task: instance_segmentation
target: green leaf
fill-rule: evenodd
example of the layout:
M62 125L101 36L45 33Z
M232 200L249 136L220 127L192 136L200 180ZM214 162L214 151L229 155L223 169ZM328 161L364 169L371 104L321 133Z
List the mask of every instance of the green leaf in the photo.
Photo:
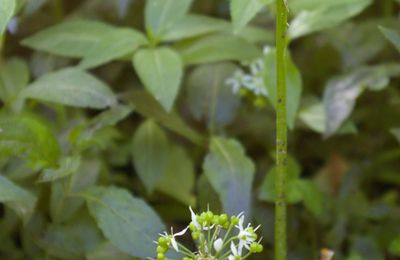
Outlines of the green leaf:
M91 219L84 218L73 221L75 222L65 225L57 225L53 224L49 225L42 236L36 241L38 245L46 251L46 253L59 259L82 259L86 253L94 249L100 242L102 238L101 233Z
M37 80L21 92L21 97L36 99L41 101L52 102L72 106L85 108L102 109L115 105L117 101L115 96L107 85L102 82L91 75L77 68L66 68L55 72L47 74Z
M392 29L383 27L379 27L379 28L384 35L396 48L400 53L400 32L397 30Z
M15 184L10 180L5 177L0 175L0 202L5 203L6 206L9 207L15 211L19 217L21 217L25 223L29 220L34 210L36 204L37 198L32 194L28 191L20 187Z
M327 136L333 135L350 115L354 108L356 100L360 94L364 91L365 88L376 91L383 89L389 84L390 78L395 76L400 75L400 65L396 64L383 64L375 66L359 68L348 74L336 77L328 81L326 88L325 88L323 101L325 110L326 123L325 134Z
M28 161L34 169L35 166L48 167L54 167L58 161L60 153L60 148L57 140L52 130L46 123L36 116L26 114L12 115L0 114L0 126L1 130L0 139L0 148L1 156L7 157L12 155L17 156L28 157Z
M99 176L101 168L101 161L97 159L88 159L84 160L81 160L79 167L75 172L73 172L70 178L61 179L52 183L51 187L50 204L50 215L53 223L63 223L73 217L84 205L84 199L76 196L70 196L71 194L75 194L80 192L95 184Z
M295 39L306 35L312 33L336 26L342 22L360 13L367 7L372 3L372 0L341 0L326 5L322 5L318 8L308 11L302 11L294 18L290 24L288 31L288 35L290 39Z
M69 156L71 157L66 157L61 160L60 165L58 168L54 169L45 169L41 174L39 178L40 183L41 182L51 182L56 180L62 178L69 176L75 173L79 167L80 163L80 156Z
M192 159L188 155L183 148L174 145L168 148L168 157L166 165L165 172L160 181L158 182L157 189L165 194L169 195L174 198L188 205L193 204L194 200L192 193L195 181L195 177L194 166Z
M251 43L258 44L266 44L271 45L275 44L275 36L273 31L264 29L264 28L252 26L248 26L244 28L236 35L236 36L240 37Z
M189 76L187 84L188 103L190 111L197 120L206 119L211 129L217 126L221 127L227 124L233 120L240 103L240 97L234 94L230 86L225 83L226 79L232 75L237 68L237 66L232 63L219 63L217 64L208 64L202 65L194 69Z
M124 97L127 101L132 102L138 112L145 117L153 119L161 124L170 130L186 138L192 142L199 145L203 145L204 139L199 133L187 125L178 114L172 111L167 113L155 99L145 91L133 91Z
M251 191L255 168L254 163L246 156L243 148L240 143L233 139L227 139L214 137L211 140L209 153L207 155L203 163L203 170L209 181L219 196L223 205L224 210L227 214L234 215L243 211L249 214L250 210L251 195Z
M86 52L79 66L86 69L98 66L106 63L123 56L131 54L138 48L148 42L142 33L132 29L124 28L122 29L117 29L108 34L95 44L91 47L93 48Z
M134 256L144 258L155 254L156 245L152 242L157 239L159 233L165 228L160 219L154 211L143 200L135 198L126 190L114 187L92 187L84 194L90 213L94 218L106 238L110 240L112 244L122 251Z
M391 241L390 245L389 246L389 252L394 255L399 256L400 256L400 236L397 237Z
M19 93L22 89L26 87L29 81L29 70L28 66L24 60L18 58L14 58L9 60L4 64L0 63L0 98L4 103L9 104L15 102L17 98Z
M151 193L160 181L160 180L165 174L169 151L169 145L167 137L163 130L152 120L147 120L139 126L133 137L132 149L134 166L138 175L145 185L149 193Z
M15 7L15 0L0 0L0 37L4 32L6 27L9 21L12 17L14 13Z
M164 47L153 49L144 49L140 50L134 55L133 64L141 80L146 88L164 108L166 111L170 111L177 96L182 78L183 74L183 65L180 56L172 49Z
M145 7L145 21L146 29L151 37L161 38L165 31L167 29L174 24L187 13L193 0L147 0Z
M183 17L172 26L166 32L163 36L163 40L167 41L171 41L180 40L193 37L215 32L219 31L226 30L230 28L229 23L224 20L201 15L196 15L187 15Z
M92 251L86 254L86 259L89 260L107 260L111 259L126 260L132 260L132 257L131 257L125 253L122 252L113 245L112 243L108 242L104 242L97 247Z
M249 21L264 7L268 4L272 3L274 0L231 0L230 5L230 11L234 29L234 32L237 33L246 26Z
M302 89L302 82L301 75L298 69L289 56L288 55L287 64L287 71L286 75L287 89L287 99L286 103L287 113L287 123L289 128L293 129L295 122L300 101ZM265 55L264 60L264 83L267 88L268 92L268 98L273 106L276 107L276 50L272 49Z
M94 46L109 34L112 34L115 29L111 26L98 21L82 20L70 20L43 30L23 40L22 44L36 50L42 51L57 55L69 57L82 57L91 52Z
M250 61L260 56L261 54L260 50L254 45L241 38L229 35L212 35L198 39L188 46L187 46L180 49L184 61L186 65L207 63L230 60L241 61Z
M319 133L325 133L326 123L326 119L324 111L324 107L322 103L318 103L309 106L300 111L299 118L310 128L315 131ZM337 131L338 134L346 134L357 133L357 129L353 122L347 120Z

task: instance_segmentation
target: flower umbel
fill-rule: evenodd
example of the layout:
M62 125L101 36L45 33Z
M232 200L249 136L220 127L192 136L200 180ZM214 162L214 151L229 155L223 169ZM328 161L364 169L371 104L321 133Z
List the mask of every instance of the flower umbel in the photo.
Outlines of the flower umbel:
M218 260L234 260L245 259L252 254L262 252L263 247L257 239L256 231L260 226L254 228L250 223L244 225L245 218L243 213L230 217L226 214L214 214L210 209L197 215L190 206L191 222L186 228L179 232L174 234L172 227L170 235L166 232L161 234L157 242L157 259L162 260L167 259L166 254L170 249L182 255L183 259L188 260L197 260L201 259ZM189 228L191 235L195 242L196 246L193 250L189 249L176 240L176 238L185 234Z

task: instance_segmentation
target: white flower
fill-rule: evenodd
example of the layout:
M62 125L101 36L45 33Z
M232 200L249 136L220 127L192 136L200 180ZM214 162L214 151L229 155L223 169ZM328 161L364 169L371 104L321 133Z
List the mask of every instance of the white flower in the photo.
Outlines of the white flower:
M230 245L231 252L232 254L228 256L228 260L236 260L238 257L240 260L242 253L242 248L238 247L240 246L236 247L235 245L232 241Z
M171 235L170 235L166 232L163 233L165 234L159 234L162 236L168 239L170 239L170 242L173 249L177 252L179 252L179 248L176 240L175 237L181 236L186 232L189 227L187 227L181 231L177 233L174 234L173 232L173 228L171 226Z
M189 207L191 214L191 223L193 223L195 227L199 230L201 230L201 226L198 222L197 219L198 215L194 213L194 212L191 207L190 205Z
M248 224L246 228L245 229L243 225L244 221L244 216L241 216L239 220L239 224L235 226L235 227L239 229L239 235L238 233L239 242L238 247L241 251L244 246L248 251L250 248L250 246L256 239L257 238L255 232L260 226L261 225L258 226L254 229L252 228L250 223Z
M222 248L223 244L223 240L220 238L218 238L218 239L214 241L213 245L215 250L217 251L215 252L219 252Z

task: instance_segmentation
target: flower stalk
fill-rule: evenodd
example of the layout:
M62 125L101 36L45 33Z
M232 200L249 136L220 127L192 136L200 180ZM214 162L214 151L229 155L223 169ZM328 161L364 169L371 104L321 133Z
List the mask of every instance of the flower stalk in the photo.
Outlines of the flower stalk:
M287 125L286 118L287 114L286 107L286 79L287 43L287 17L288 9L286 0L276 0L276 49L277 53L276 58L277 83L276 130L276 154L277 176L275 183L276 194L275 211L275 260L286 260L287 257L286 218L285 181L287 172Z

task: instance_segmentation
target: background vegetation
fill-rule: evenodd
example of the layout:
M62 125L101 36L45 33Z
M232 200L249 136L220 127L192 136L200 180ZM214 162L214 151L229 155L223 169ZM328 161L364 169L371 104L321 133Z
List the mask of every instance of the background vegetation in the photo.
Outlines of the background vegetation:
M258 259L273 259L273 228L275 161L275 93L274 0L229 1L219 0L192 1L188 0L19 0L0 0L0 33L2 33L0 65L0 202L0 258L5 259L130 259L156 256L153 240L171 225L178 231L190 222L189 204L199 211L210 207L216 213L237 214L242 211L254 222L262 225L264 251ZM400 80L400 39L399 2L388 0L289 0L289 36L288 85L289 169L287 185L289 259L317 259L320 248L329 247L335 251L335 259L397 259L400 255ZM233 91L235 87L241 87L240 93Z

